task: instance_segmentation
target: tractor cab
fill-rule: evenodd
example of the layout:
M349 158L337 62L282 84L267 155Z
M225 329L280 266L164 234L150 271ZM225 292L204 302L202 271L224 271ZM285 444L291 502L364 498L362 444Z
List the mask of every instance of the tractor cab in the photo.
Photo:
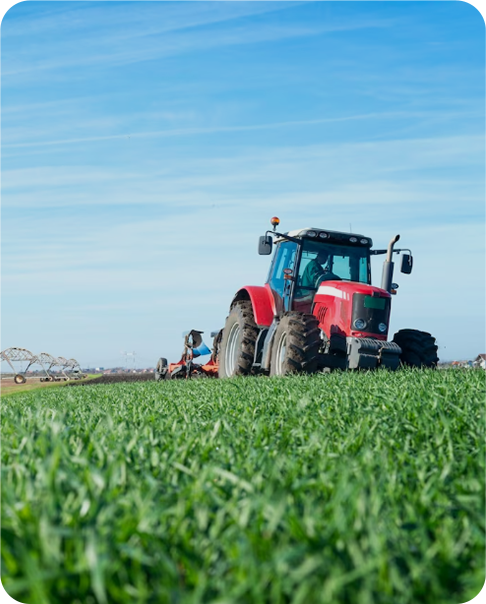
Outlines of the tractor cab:
M371 284L370 255L371 240L361 235L336 232L312 228L307 228L286 233L275 240L276 248L266 284L271 290L275 303L275 310L277 315L293 310L310 314L315 295L323 281L347 281L367 284Z

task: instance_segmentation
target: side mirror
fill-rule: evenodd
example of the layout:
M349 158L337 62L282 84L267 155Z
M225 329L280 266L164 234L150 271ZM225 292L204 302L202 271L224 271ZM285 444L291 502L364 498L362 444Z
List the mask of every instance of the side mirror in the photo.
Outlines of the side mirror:
M269 235L265 236L261 236L259 239L258 251L259 255L270 255L272 252L273 238Z
M412 272L413 262L413 257L409 254L404 254L402 255L401 268L401 272L405 274L409 274Z

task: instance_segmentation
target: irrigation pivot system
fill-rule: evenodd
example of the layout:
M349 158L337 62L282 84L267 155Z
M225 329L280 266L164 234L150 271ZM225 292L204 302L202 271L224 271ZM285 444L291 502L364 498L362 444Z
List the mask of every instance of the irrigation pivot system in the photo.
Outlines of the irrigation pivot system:
M59 365L61 367L61 371L63 375L65 380L74 379L79 379L82 377L86 377L82 372L78 362L74 359L66 359L63 357L58 357ZM67 370L70 373L66 373Z
M400 235L393 237L386 249L373 249L371 239L366 236L317 228L305 228L283 233L276 230L280 222L275 216L271 221L273 229L260 238L258 249L259 255L271 255L275 248L266 284L262 286L243 286L233 297L224 328L218 333L211 358L211 374L224 378L238 375L263 374L280 376L291 373L308 373L337 369L345 370L385 368L395 370L402 366L436 368L438 361L436 340L430 333L413 329L402 329L388 339L392 296L397 293L398 285L393 282L393 254L401 254L401 273L412 273L413 259L411 250L394 248ZM372 255L384 255L381 287L371 285L371 259ZM186 366L180 376L206 375L205 371L186 363L184 357L177 364ZM164 358L160 359L155 378L175 376Z
M40 365L45 375L40 377L40 381L55 381L75 379L80 379L87 376L82 371L78 362L74 359L67 360L63 357L55 357L45 352L36 355L24 348L12 347L4 350L0 353L1 361L6 361L14 373L14 383L19 384L26 383L26 373L32 365ZM13 363L27 363L26 367L20 371ZM55 374L52 367L59 367L62 377Z
M45 373L47 378L50 376L38 357L28 350L23 348L12 347L0 352L1 361L6 361L14 373L14 382L17 384L25 383L26 379L25 374L32 365L36 364L40 364ZM18 363L16 362L28 363L23 372L17 370L13 363Z
M85 376L83 375L78 362L74 359L70 359L68 360L63 357L54 357L48 353L43 352L37 357L43 365L48 365L47 372L49 375L46 381L59 381L63 380L66 381L72 379L78 379ZM52 370L53 367L58 367L59 371L62 375L55 375ZM40 381L45 381L42 377Z

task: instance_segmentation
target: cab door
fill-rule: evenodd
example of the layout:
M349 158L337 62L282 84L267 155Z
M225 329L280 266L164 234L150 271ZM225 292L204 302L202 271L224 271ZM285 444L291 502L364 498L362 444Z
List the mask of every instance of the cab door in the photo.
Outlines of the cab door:
M295 273L295 268L298 244L288 241L283 241L278 244L272 264L267 282L270 286L274 297L277 316L290 309L293 281L284 277L284 269L290 269Z

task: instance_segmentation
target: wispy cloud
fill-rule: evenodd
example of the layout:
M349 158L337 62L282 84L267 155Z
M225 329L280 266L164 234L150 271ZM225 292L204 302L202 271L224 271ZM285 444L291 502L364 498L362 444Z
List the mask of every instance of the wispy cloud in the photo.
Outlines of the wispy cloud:
M442 197L451 198L450 180L460 182L461 197L477 198L482 182L471 183L460 175L461 166L481 166L484 158L483 140L482 136L459 136L431 139L412 139L288 147L256 147L237 152L232 151L230 158L217 153L213 157L199 158L176 157L146 166L135 164L128 170L121 172L115 167L83 166L63 166L5 170L3 175L4 207L67 207L105 205L148 204L190 207L235 204L234 199L259 200L264 190L266 199L278 196L279 204L284 204L289 190L320 195L343 188L343 181L347 187L394 180L400 188L405 183L418 182L421 188L429 180L428 194L434 194L434 188L439 185ZM448 177L443 179L418 177L413 171L449 170ZM381 199L377 190L376 200Z
M302 120L291 120L283 122L256 124L202 127L180 128L142 132L132 132L128 130L122 134L114 134L64 139L31 141L4 143L2 148L9 149L45 146L80 144L102 141L148 138L156 138L186 136L205 135L219 133L246 132L297 127L309 127L317 125L368 120L390 120L403 118L412 119L416 118L451 119L463 114L451 112L443 112L431 116L429 112L419 111L398 111L394 112L371 113ZM475 117L480 117L478 112ZM27 134L24 129L23 135ZM16 136L20 136L17 131Z
M21 19L17 17L16 10L12 11L13 20L2 34L6 37L51 34L61 30L71 33L76 32L91 36L99 28L110 32L110 39L124 40L131 37L135 38L188 28L203 26L284 10L297 6L300 2L281 2L277 1L265 2L237 2L225 4L207 1L187 3L168 3L148 2L134 6L133 2L119 3L115 7L101 3L87 5L83 2L73 2L52 4L42 10L31 15L25 13Z
M137 29L133 27L133 22L123 21L127 28L122 34L118 28L111 33L94 38L92 26L84 33L82 28L78 28L74 37L62 36L53 38L50 54L40 53L33 55L28 47L21 52L10 57L7 46L4 56L2 74L6 78L36 71L38 78L43 71L70 68L119 66L138 62L232 46L269 42L274 43L280 40L358 30L390 27L394 21L389 19L371 18L349 19L345 22L331 19L323 23L315 23L292 21L287 22L249 21L243 18L293 8L282 3L212 3L210 8L203 9L198 16L183 14L187 8L183 2L173 19L164 12L157 17L166 24L162 27L152 25L158 19L149 11L140 18ZM104 11L104 18L110 18L111 11L108 6ZM5 29L7 43L9 25L8 21ZM83 53L78 52L80 47L84 49Z
M363 115L333 118L323 118L311 120L292 121L262 124L238 126L203 127L189 128L183 128L143 132L133 132L121 134L54 140L48 140L13 143L6 143L2 146L7 149L12 148L74 144L90 142L136 138L168 137L179 136L188 136L230 132L241 132L257 130L266 130L278 128L297 126L310 126L319 124L366 119L381 118L386 116L371 114Z

